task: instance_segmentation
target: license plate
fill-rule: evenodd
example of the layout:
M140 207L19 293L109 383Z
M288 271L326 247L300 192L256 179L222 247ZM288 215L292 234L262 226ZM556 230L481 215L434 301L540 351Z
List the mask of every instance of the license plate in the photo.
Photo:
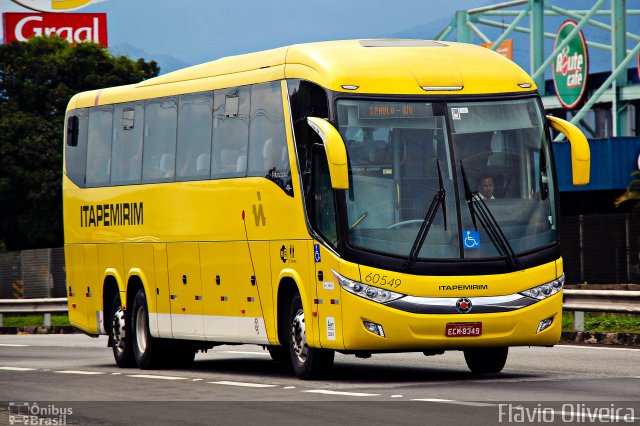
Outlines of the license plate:
M482 333L482 323L478 322L479 323L448 323L446 326L446 337L471 337L480 336Z

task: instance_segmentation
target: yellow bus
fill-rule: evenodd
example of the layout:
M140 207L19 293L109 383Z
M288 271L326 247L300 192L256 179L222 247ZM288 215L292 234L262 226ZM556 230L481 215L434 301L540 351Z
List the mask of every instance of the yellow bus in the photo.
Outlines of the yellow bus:
M488 49L466 44L418 40L381 39L311 43L227 58L177 71L132 85L80 93L70 100L66 117L63 194L69 313L71 324L90 335L107 334L118 366L147 368L193 363L195 352L223 344L257 344L266 347L274 359L289 365L300 379L325 377L330 373L336 351L365 358L375 353L415 351L434 356L448 350L462 350L472 373L496 373L503 369L510 346L552 346L560 340L563 273L559 244L558 192L551 145L550 127L562 132L571 144L574 185L589 181L590 156L587 141L576 127L555 117L546 117L533 81L519 66Z

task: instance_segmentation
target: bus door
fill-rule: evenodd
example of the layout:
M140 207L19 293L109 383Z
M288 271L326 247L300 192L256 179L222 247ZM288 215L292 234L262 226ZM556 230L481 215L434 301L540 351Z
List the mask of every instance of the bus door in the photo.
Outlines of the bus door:
M314 146L313 165L313 203L311 215L313 226L323 239L324 243L314 240L311 252L315 266L316 298L314 302L317 309L316 323L314 328L319 333L318 337L322 348L344 349L342 333L342 314L340 300L340 287L333 277L332 270L340 272L337 254L325 246L330 245L335 246L337 242L337 229L334 191L331 184L327 159L322 146Z

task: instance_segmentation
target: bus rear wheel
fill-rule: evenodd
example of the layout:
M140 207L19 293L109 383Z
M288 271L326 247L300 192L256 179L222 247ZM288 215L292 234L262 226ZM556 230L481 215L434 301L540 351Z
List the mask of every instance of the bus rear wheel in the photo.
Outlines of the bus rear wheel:
M504 368L508 355L508 347L498 347L494 348L476 348L464 350L464 355L467 365L473 374L484 374L499 373Z
M305 317L300 295L296 294L291 303L289 321L289 350L294 371L297 376L301 379L320 379L325 378L330 374L334 359L334 352L329 350L325 350L314 348L310 348L307 343Z
M150 369L158 366L162 357L159 342L151 336L149 329L149 318L146 297L145 293L143 289L139 289L134 299L132 313L132 344L135 361L139 368L144 369Z
M121 300L118 292L116 292L112 300L110 311L111 315L111 323L110 334L111 344L116 365L121 368L126 368L135 367L136 363L133 354L133 349L131 341L131 332L130 319L127 318L126 313L122 308L121 304Z

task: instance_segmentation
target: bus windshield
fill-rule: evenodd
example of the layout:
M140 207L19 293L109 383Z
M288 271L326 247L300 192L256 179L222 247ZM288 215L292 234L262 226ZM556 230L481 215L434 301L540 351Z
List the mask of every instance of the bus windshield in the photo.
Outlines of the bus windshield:
M507 256L517 259L517 255L557 242L553 175L551 171L549 142L546 135L542 112L535 98L509 100L441 103L380 101L376 100L338 100L338 125L347 147L351 183L347 196L347 241L353 248L405 257L409 257L417 239L424 239L416 258L433 259L485 258ZM436 213L427 214L436 195L442 199ZM419 235L426 221L430 221L426 235Z

